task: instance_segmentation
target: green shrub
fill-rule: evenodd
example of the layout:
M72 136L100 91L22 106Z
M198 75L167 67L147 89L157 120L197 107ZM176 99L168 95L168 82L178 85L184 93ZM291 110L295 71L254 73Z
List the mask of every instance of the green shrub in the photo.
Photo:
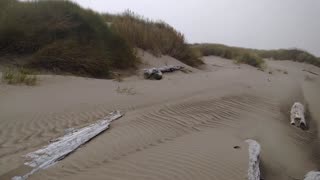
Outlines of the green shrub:
M172 27L166 23L161 21L152 21L141 16L139 16L130 11L126 11L125 13L119 15L103 14L106 21L112 24L111 29L122 37L133 46L140 48L144 50L148 51L157 56L165 55L169 55L189 65L195 66L203 63L202 62L197 55L189 46L185 41L184 35L176 30Z
M0 53L24 55L29 54L35 58L30 62L26 62L27 66L30 66L51 71L65 72L79 75L96 77L101 78L109 77L109 70L116 68L122 69L135 67L137 61L132 47L122 38L117 34L110 30L101 15L89 10L84 9L74 3L67 1L61 1L48 0L44 1L19 2L8 4L1 13L0 22Z
M2 82L9 84L15 85L18 84L25 84L31 86L36 85L37 81L37 79L36 75L29 74L30 71L22 68L18 69L9 68L5 70L4 71L2 74Z

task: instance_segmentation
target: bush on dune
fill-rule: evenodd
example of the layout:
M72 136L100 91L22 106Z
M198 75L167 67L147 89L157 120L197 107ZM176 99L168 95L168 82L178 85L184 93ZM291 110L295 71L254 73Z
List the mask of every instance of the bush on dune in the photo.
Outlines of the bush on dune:
M105 14L103 15L106 21L112 23L111 29L122 37L124 37L131 45L142 49L148 51L157 56L164 55L168 55L173 57L189 65L194 66L202 64L202 62L197 55L189 46L185 41L184 35L176 30L172 27L166 23L161 21L157 22L147 19L137 15L130 11L126 11L125 13L117 15Z
M121 69L134 67L136 63L136 57L133 50L126 41L117 34L112 32L106 24L101 15L90 10L86 10L74 3L67 1L55 1L51 0L45 1L17 2L13 0L5 0L7 3L0 4L2 11L0 14L0 53L4 54L33 55L31 61L26 63L27 66L59 72L66 72L79 75L102 78L109 77L109 70L113 68L119 68Z

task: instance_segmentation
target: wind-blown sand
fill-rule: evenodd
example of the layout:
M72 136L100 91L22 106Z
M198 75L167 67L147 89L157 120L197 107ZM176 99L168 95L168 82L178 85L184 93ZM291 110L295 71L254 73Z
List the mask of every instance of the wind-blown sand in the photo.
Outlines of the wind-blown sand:
M111 128L50 168L34 174L30 179L153 179L158 180L185 179L215 179L220 180L247 179L248 159L248 145L244 141L249 138L258 141L261 145L261 170L263 179L302 179L307 172L318 169L320 164L318 125L320 120L320 80L318 76L302 70L309 70L320 74L320 69L310 65L286 61L267 61L268 67L265 73L247 65L236 65L232 61L214 57L205 57L206 65L200 70L188 67L189 71L166 74L163 80L159 81L144 80L137 76L128 77L122 82L75 77L46 75L40 77L40 84L33 87L0 85L0 179L9 179L14 176L21 175L26 171L24 155L48 144L50 140L63 135L66 129L86 126L104 116L113 110L120 110L126 113L124 117L112 123ZM294 101L299 101L308 106L308 121L310 128L304 131L289 124L289 110ZM144 64L141 68L166 65L181 65L181 62L169 57L156 58L149 54L140 52Z

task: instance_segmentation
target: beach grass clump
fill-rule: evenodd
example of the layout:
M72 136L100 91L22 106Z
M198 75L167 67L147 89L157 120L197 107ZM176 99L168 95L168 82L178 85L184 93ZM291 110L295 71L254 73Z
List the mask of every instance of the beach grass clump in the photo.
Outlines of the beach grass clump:
M250 65L255 67L262 68L263 68L264 60L254 53L250 52L242 51L244 52L239 53L235 58L238 63L242 63Z
M29 86L33 86L36 85L38 80L36 75L32 74L31 75L31 71L23 68L18 68L20 69L14 68L7 68L2 72L2 76L1 78L4 83L12 85L24 84Z
M145 18L134 13L130 11L125 12L117 15L105 14L103 15L105 19L110 25L111 29L125 39L129 44L133 46L150 52L156 56L167 55L171 56L191 66L195 66L199 65L203 63L196 52L192 49L190 47L186 42L184 35L176 30L168 24L162 21L155 21Z
M30 61L24 62L25 66L44 70L98 78L108 78L112 69L123 69L134 68L137 62L137 59L133 49L124 38L110 30L103 17L94 11L82 8L75 3L68 1L43 0L27 1L3 0L0 4L1 8L0 17L0 54L19 55L23 56L27 55L32 57Z
M71 74L81 76L88 76L98 78L111 78L110 72L111 62L105 60L105 56L108 56L103 52L99 51L98 49L94 48L94 45L89 44L79 47L77 42L72 40L68 41L64 40L62 41L57 41L48 45L35 53L33 56L33 61L29 61L28 67L35 69L48 69L52 72L56 74Z

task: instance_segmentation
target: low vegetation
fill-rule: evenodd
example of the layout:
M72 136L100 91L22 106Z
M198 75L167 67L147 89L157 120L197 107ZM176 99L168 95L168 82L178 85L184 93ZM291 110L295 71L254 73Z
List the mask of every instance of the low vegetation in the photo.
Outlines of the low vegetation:
M250 50L242 48L226 46L227 45L215 44L194 44L196 45L192 45L192 48L200 52L202 56L208 56L212 55L215 56L219 56L228 59L232 59L239 63L243 63L248 64L255 67L262 68L264 63L264 60L254 52Z
M211 55L218 56L229 59L233 59L240 63L245 63L257 67L261 68L263 66L264 60L262 60L266 58L278 60L290 60L300 62L308 63L320 67L320 58L317 57L306 51L298 49L289 49L267 50L262 50L234 47L218 44L195 44L191 46L200 52L202 56L209 56Z
M245 63L259 68L263 67L264 62L263 58L283 59L309 63L320 67L320 59L309 53L298 49L281 50L258 50L233 47L217 44L199 44L191 45L187 44L184 35L166 23L161 21L154 21L135 14L129 11L117 15L105 14L99 14L91 10L84 9L75 3L65 0L38 0L32 1L0 0L0 56L5 55L21 56L31 58L23 58L23 67L39 70L43 70L60 74L71 74L75 75L99 78L108 78L113 76L112 70L135 68L139 61L136 54L135 48L140 48L150 52L157 56L168 55L173 57L189 65L194 66L200 65L203 63L200 57L212 55L219 56L229 59L233 59L239 63ZM24 77L14 77L10 71L3 77L12 82L24 80Z
M265 63L263 59L256 54L251 52L241 51L240 51L239 55L235 56L235 58L238 63L242 63L246 64L259 68L263 68L264 64Z
M320 67L320 58L318 58L310 53L306 51L298 49L281 49L277 50L251 50L257 53L260 57L265 58L271 58L277 60L290 60L299 62L303 62L315 65L316 66Z
M3 83L14 85L20 84L24 84L30 86L36 85L37 81L37 76L33 74L32 73L30 70L27 70L22 68L18 69L14 68L8 68L2 72L2 74L1 78Z
M132 47L122 37L110 30L101 15L89 10L84 9L74 3L67 1L53 1L55 0L21 2L13 0L5 0L0 3L1 8L0 17L0 54L28 55L32 56L31 60L24 63L26 67L31 67L37 69L52 71L58 73L69 73L77 75L101 78L106 78L110 77L110 69L123 69L135 67L137 59Z
M177 32L174 28L163 22L156 22L145 19L130 12L119 15L99 14L91 10L84 9L75 3L65 0L60 1L50 0L21 1L13 0L1 0L0 5L0 55L28 56L32 58L25 59L22 64L27 68L43 70L59 74L69 74L99 78L108 78L112 76L111 71L118 69L126 69L135 68L138 62L135 49L137 47L149 51L156 55L169 55L178 59L190 65L198 65L202 62L188 45L185 41L183 34ZM108 25L107 21L112 22L112 26Z
M164 22L160 21L153 21L145 18L141 16L137 15L130 11L126 11L125 13L117 15L105 14L103 15L106 21L111 24L111 29L122 37L126 39L132 46L140 48L144 50L148 51L157 56L164 55L168 55L173 57L189 65L194 66L202 64L202 62L198 55L186 42L183 34L177 31L171 26Z

